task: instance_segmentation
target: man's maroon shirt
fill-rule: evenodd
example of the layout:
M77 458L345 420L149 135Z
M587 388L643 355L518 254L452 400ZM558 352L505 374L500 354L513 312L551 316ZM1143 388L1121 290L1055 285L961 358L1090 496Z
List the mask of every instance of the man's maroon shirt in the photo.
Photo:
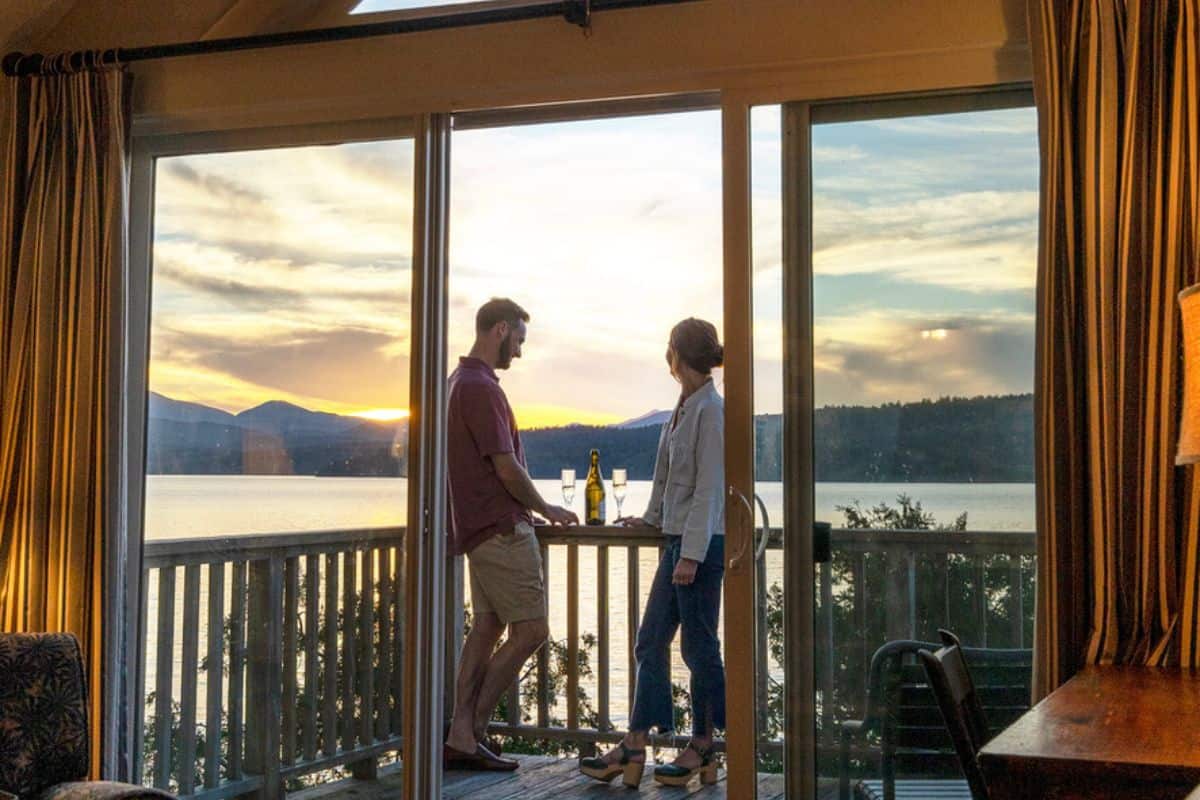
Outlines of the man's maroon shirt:
M507 492L489 457L510 452L523 467L526 463L515 418L495 372L485 361L463 356L449 379L448 404L448 495L450 510L448 522L451 551L455 554L464 554L496 534L512 532L518 522L533 523L533 517L525 507Z

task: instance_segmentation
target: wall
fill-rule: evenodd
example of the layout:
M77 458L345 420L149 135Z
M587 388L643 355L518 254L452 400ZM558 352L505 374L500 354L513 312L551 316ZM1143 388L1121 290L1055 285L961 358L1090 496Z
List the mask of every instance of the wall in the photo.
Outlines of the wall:
M1023 0L705 0L691 4L597 14L591 37L559 20L544 20L357 41L138 63L135 104L140 132L161 132L328 121L590 98L715 89L742 91L756 101L860 95L1027 81L1031 74ZM46 50L179 40L184 29L194 36L195 23L170 32L171 6L189 7L184 0L129 0L120 4L81 2L41 45Z

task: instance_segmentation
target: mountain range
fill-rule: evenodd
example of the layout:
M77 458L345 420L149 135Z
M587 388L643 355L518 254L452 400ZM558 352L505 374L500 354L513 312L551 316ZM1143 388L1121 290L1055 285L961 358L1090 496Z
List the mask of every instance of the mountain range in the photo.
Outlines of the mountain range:
M814 414L814 462L817 481L874 482L1031 482L1033 478L1033 397L1028 394L993 397L951 398L874 406L821 407ZM271 401L236 414L151 393L149 407L147 470L149 474L253 474L393 477L406 475L408 420L384 422L309 410L281 401ZM562 467L574 467L580 476L586 474L589 450L599 449L605 474L614 466L627 467L630 480L650 480L661 426L672 412L658 410L609 426L572 425L523 431L522 438L530 473L535 479L558 479ZM757 480L780 481L783 459L783 421L780 414L764 414L755 417Z

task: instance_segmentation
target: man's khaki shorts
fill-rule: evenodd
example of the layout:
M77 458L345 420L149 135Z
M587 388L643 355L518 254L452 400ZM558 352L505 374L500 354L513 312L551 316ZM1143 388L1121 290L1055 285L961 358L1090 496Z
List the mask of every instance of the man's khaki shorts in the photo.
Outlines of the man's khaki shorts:
M511 533L494 535L467 553L470 572L471 598L474 613L495 613L504 624L547 617L547 597L540 548L533 527L527 523L519 522Z

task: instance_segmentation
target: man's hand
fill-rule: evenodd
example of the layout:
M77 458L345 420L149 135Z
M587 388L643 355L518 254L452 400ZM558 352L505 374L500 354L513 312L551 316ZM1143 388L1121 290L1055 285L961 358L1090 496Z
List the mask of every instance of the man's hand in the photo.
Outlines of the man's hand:
M613 525L627 527L653 527L646 522L644 518L635 516L627 516L616 519Z
M680 585L691 585L694 581L700 563L690 558L680 558L675 567L672 578L673 584Z
M547 505L541 512L542 516L546 517L551 525L556 526L579 525L579 521L577 515L573 512L569 510L558 506L551 505Z

